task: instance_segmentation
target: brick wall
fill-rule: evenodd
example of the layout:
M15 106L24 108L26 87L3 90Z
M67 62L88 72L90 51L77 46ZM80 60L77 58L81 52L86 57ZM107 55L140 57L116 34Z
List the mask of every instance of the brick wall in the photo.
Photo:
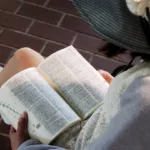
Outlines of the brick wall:
M5 64L9 58L13 54L16 49L23 47L29 47L37 51L43 55L47 56L56 51L69 45L74 45L81 53L93 66L97 68L101 68L111 72L115 68L123 63L114 60L105 58L103 53L103 49L107 46L107 42L102 40L89 26L80 16L73 5L71 1L67 0L0 0L0 63Z

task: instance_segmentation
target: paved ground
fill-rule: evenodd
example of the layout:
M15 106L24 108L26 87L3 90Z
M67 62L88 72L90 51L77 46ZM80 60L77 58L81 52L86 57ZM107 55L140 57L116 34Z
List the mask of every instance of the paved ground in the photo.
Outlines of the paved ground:
M81 53L96 69L100 68L112 72L116 67L125 63L130 60L128 54L119 55L113 59L106 58L104 51L108 44L107 42L102 40L89 26L86 22L84 22L72 4L70 0L0 0L0 65L4 66L10 57L12 56L16 49L23 47L30 47L39 52L44 56L47 56L56 51L69 45L74 45ZM0 128L0 149L6 150L10 150L10 146L8 137L8 133L9 127L5 125L1 121Z

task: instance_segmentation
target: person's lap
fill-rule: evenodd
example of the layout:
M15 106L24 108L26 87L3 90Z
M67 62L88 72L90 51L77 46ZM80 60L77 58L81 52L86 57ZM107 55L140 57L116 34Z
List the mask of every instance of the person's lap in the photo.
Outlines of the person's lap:
M44 59L40 54L36 52L31 49L27 48L23 48L16 51L13 56L8 62L4 68L0 73L0 86L5 83L8 79L17 73L25 69L32 67L37 67ZM55 145L70 149L74 149L76 142L77 139L79 134L82 129L82 128L86 121L85 122L77 124L69 129L57 138L56 139L54 142ZM108 83L110 83L113 78L112 77L110 74L104 71L100 71L100 74L105 78Z

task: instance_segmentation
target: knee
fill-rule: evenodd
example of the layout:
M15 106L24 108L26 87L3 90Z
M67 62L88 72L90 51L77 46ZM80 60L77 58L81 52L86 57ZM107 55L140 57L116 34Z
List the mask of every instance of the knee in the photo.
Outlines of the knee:
M15 59L27 56L33 54L31 53L35 53L35 51L27 47L23 48L21 48L15 51L17 52L14 53L14 57Z
M26 60L30 60L34 59L39 60L43 60L44 59L42 55L39 53L29 48L25 47L25 48L18 49L14 54L14 58L17 60L23 60L21 59Z
M22 67L25 68L32 67L36 66L44 60L43 56L39 53L29 48L20 48L22 49L18 49L14 54L13 58L17 64L18 64Z

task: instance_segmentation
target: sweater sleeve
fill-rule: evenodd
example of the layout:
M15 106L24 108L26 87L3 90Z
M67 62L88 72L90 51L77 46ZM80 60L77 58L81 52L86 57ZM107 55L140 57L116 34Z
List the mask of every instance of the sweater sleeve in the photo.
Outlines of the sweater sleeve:
M27 141L26 141L22 144L21 144L17 150L65 150L65 149L55 146L48 145L42 144L35 140L31 139Z
M104 135L92 143L86 150L146 150L150 149L150 96L150 76L148 76L144 77L136 78L123 94L121 95L120 100L120 104L121 108L118 114L113 118L112 119Z

